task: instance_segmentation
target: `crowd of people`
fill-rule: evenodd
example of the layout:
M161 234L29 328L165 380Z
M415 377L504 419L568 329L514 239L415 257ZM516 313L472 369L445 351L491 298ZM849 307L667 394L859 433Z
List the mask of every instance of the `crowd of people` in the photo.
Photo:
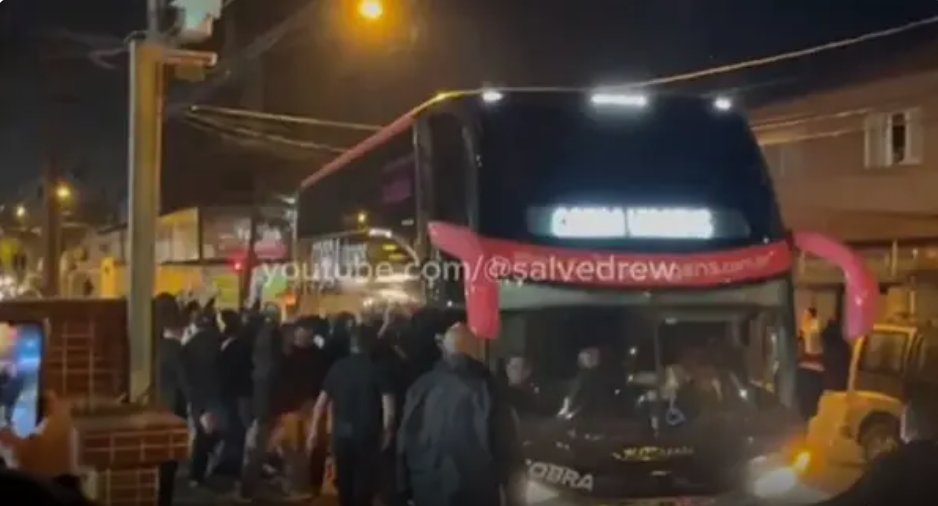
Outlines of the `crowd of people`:
M274 314L253 310L216 316L209 306L190 305L163 326L162 381L160 388L165 403L191 419L195 435L188 471L192 486L201 486L211 473L238 477L241 500L257 499L259 486L278 460L285 495L303 500L322 491L325 456L331 455L335 468L335 485L342 505L396 504L437 505L523 504L524 464L516 423L519 415L549 412L537 399L530 362L518 356L507 359L503 377L492 377L486 365L476 359L477 342L458 316L425 309L412 314L393 307L381 313L339 314L327 318L309 317L283 323ZM835 321L823 329L803 326L800 387L813 385L803 377L805 372L818 373L821 388L841 388L845 370ZM933 430L938 412L932 413L933 401L914 395L908 407L905 439L910 443L899 456L891 456L892 468L917 465L938 457ZM910 492L927 495L932 491L903 484L886 468L878 465L855 487L829 504L859 504L871 497ZM583 402L587 380L601 371L599 350L588 346L578 354L581 372L564 401L561 413ZM696 348L678 365L692 378L704 374L702 393L711 393L717 379L701 364L703 349ZM815 396L809 387L804 398Z
M380 312L301 317L282 322L277 311L264 311L257 307L239 312L214 310L213 304L181 303L167 294L156 301L159 366L157 392L161 404L189 421L193 440L190 460L184 468L190 487L209 492L208 481L215 476L227 476L237 482L237 498L246 502L271 498L305 500L323 492L326 460L334 463L334 484L342 505L370 505L376 497L386 505L405 504L409 500L428 505L499 504L499 497L518 497L525 470L513 418L506 397L484 364L473 357L477 342L457 316L425 308L413 313L394 305ZM162 468L161 504L171 504L178 465L169 462Z
M538 390L529 362L519 356L506 359L503 378L496 378L478 358L479 342L458 315L426 308L412 313L393 307L379 313L343 314L281 321L278 313L254 307L240 312L216 311L212 304L182 304L169 295L156 299L159 371L155 394L160 403L190 421L193 439L191 458L181 471L174 462L161 466L161 505L172 504L175 477L185 471L192 487L202 490L216 475L235 478L238 500L267 504L284 499L307 501L322 491L326 459L334 461L334 482L340 505L358 506L375 504L429 506L524 505L525 469L516 417L527 405L531 412L548 412L530 396ZM903 504L935 504L938 492L929 477L938 462L938 405L930 385L908 384L902 421L903 446L879 459L849 491L823 504L833 506ZM52 395L42 427L33 437L19 438L8 431L0 431L0 449L12 450L18 471L0 470L0 493L34 504L91 506L79 491L70 408ZM581 387L599 370L601 353L588 346L579 355ZM704 386L714 383L695 350L681 364L687 374L700 376ZM563 406L577 405L575 387Z

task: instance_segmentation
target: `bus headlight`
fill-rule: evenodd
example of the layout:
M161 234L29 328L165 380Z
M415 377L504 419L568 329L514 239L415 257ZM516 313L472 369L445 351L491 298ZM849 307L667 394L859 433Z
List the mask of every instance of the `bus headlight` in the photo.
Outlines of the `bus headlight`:
M760 499L777 499L794 491L801 481L801 477L806 473L810 465L812 457L811 452L803 451L798 453L791 459L787 459L780 462L778 458L761 457L753 460L751 464L753 480L752 485L752 493Z
M539 503L549 501L558 497L559 497L559 493L552 489L534 480L528 480L527 483L525 493L525 502L529 505L535 505Z
M792 492L798 484L798 476L792 468L785 466L768 471L757 478L753 484L753 494L762 499L778 498Z

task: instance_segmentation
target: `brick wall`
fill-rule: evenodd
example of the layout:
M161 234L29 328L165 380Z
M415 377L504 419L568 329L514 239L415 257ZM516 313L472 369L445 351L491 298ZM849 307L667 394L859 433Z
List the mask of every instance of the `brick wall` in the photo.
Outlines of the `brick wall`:
M89 495L99 504L106 506L150 506L156 504L158 489L157 468L163 462L183 460L188 455L189 438L188 427L184 421L160 409L127 403L128 381L128 341L126 327L126 303L121 300L37 300L0 303L0 321L39 322L46 326L47 332L43 358L42 388L53 390L73 402L75 423L79 441L79 462L87 474L85 484Z
M48 327L43 358L43 388L55 390L61 396L77 400L89 399L114 400L125 396L128 390L128 344L126 336L126 304L121 300L38 300L5 302L0 303L0 321L20 321L41 323Z

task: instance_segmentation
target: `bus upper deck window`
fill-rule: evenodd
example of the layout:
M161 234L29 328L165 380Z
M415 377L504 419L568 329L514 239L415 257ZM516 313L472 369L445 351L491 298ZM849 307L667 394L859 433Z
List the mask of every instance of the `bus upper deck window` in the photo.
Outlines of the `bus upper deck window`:
M434 189L433 208L434 219L460 225L469 224L467 191L469 179L468 155L464 141L462 123L457 117L447 114L442 114L430 118L432 162L432 184Z

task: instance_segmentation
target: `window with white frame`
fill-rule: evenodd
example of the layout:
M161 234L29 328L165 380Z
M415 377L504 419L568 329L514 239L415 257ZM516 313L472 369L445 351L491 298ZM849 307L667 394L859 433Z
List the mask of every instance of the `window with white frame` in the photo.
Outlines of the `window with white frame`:
M921 110L917 108L870 114L865 120L865 164L866 168L889 167L904 165L914 165L922 162L923 142L923 127Z

